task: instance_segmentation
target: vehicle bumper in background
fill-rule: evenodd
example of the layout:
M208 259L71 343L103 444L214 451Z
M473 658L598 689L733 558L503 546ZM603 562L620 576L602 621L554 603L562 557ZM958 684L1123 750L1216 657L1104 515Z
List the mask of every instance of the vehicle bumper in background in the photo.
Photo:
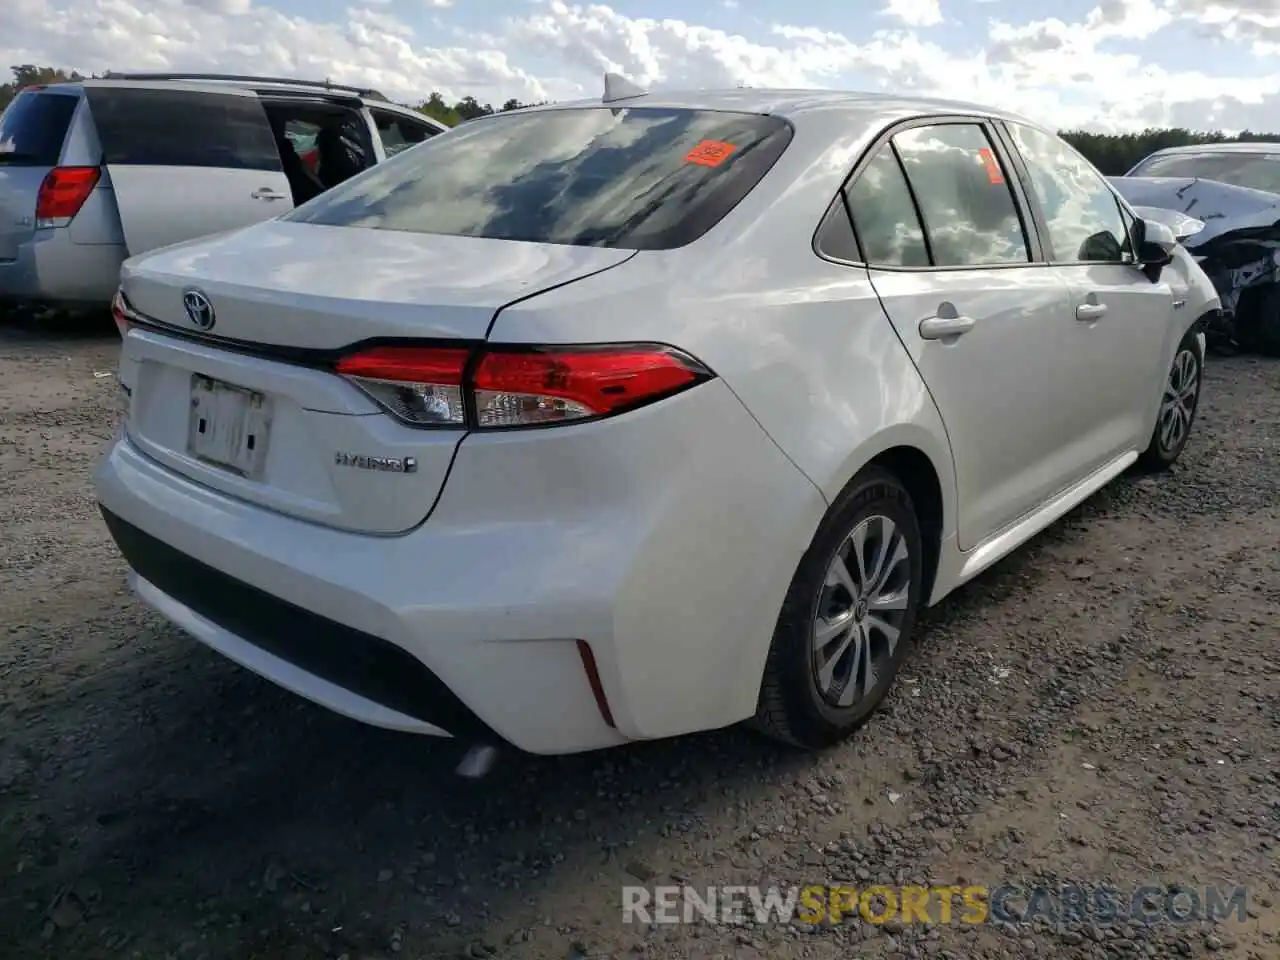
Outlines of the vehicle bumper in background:
M400 537L358 535L295 520L202 487L149 460L126 439L119 439L97 469L97 491L109 528L131 566L140 596L205 643L287 688L355 719L390 728L510 743L533 753L568 753L728 725L754 713L765 655L788 584L826 505L816 489L778 450L722 382L714 381L658 404L595 424L469 436L463 441L439 502L427 523ZM590 650L597 690L578 641Z
M0 259L0 303L107 308L118 285L121 265L127 256L125 246L115 244L78 244L71 241L69 228L38 230L33 239L19 246L14 259Z

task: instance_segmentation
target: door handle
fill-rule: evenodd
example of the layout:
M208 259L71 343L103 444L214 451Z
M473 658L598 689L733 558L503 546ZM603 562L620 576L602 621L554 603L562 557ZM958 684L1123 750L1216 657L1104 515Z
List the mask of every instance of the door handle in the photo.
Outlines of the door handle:
M937 340L960 336L970 331L977 324L973 318L964 316L946 317L934 316L922 320L919 325L919 334L921 338L928 340Z
M1077 306L1076 311L1076 319L1080 321L1094 321L1104 316L1107 312L1107 305L1099 303L1085 303Z
M271 201L286 199L287 195L269 188L263 187L255 191L251 194L251 198L258 200Z

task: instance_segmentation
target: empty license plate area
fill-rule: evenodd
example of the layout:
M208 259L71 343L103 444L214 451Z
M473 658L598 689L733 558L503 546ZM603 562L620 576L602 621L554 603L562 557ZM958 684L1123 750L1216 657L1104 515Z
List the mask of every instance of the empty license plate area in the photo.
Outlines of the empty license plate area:
M265 395L195 373L191 380L191 391L188 450L197 459L248 478L259 478L265 459L271 421L269 400Z

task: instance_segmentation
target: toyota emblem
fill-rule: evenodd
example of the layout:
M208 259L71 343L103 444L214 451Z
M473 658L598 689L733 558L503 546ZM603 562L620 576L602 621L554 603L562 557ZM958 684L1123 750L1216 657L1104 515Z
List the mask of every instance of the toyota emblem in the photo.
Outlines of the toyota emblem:
M214 326L216 318L213 306L207 296L200 290L192 289L185 292L183 296L183 306L188 319L198 328L203 331L208 331Z

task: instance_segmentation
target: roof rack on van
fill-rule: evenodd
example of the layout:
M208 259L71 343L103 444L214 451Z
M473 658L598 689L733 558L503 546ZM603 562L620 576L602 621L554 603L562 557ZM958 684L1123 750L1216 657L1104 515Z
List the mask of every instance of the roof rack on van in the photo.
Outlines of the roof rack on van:
M203 81L224 81L244 83L266 83L340 91L389 102L387 97L377 90L335 83L328 81L314 81L263 76L201 73L144 72L124 72L110 71L103 75L103 79L132 80L180 80Z

